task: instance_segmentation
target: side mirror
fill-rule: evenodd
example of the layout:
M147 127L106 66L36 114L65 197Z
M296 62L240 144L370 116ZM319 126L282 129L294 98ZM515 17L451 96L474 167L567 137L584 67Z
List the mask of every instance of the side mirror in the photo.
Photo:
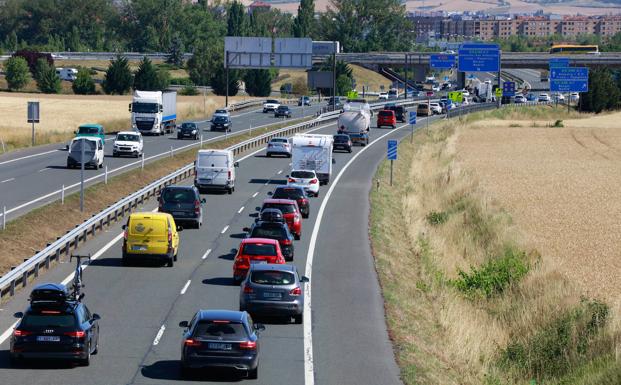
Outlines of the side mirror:
M263 331L267 328L264 327L266 326L261 323L255 323L254 325L254 329L257 331Z
M101 319L101 316L99 314L95 313L93 313L92 318L93 321L96 321Z
M234 167L239 167L239 162L234 162Z
M309 282L309 278L305 276L303 276L300 278L300 282L302 283L306 283Z
M289 178L289 174L288 174L284 176L287 178Z
M179 232L183 231L183 227L181 225L177 225L177 231Z
M189 326L189 325L188 321L183 321L179 322L179 327L186 328L190 327Z
M273 191L272 193L271 191L267 193L268 196L272 196L273 195Z
M245 227L241 230L245 232L250 232L250 228L246 227Z
M16 312L15 314L14 312L14 317L17 318L21 318L19 319L23 318L24 314L23 312Z
M206 202L206 199L204 198L202 198L200 202L203 204L207 203Z

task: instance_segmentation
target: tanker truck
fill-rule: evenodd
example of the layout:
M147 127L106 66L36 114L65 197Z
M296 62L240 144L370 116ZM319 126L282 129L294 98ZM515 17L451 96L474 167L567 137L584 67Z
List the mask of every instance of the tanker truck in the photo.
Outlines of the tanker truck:
M368 103L363 99L356 99L351 101L350 101L343 106L343 111L339 117L337 125L338 129L338 133L349 135L353 144L357 143L366 146L369 142L369 138L368 133L370 128L372 112Z

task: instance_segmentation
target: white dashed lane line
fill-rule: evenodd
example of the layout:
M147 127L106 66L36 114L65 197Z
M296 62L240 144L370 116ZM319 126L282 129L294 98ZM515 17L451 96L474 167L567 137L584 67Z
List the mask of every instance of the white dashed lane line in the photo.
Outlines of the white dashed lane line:
M277 174L280 175L283 171L284 170L279 170Z
M226 226L225 226L221 232L221 234L223 234L229 229L229 225L228 225Z
M164 332L166 328L165 325L162 325L157 334L153 342L154 347L155 346L158 345Z
M260 192L255 192L252 196L252 198L255 198L259 193Z
M238 210L238 214L239 214L243 211L245 207L243 206Z
M10 179L5 179L7 180L0 181L0 185L2 183L5 183L15 180L15 178L8 178Z
M203 260L207 258L210 253L211 253L212 249L208 249L204 254L202 257Z
M191 282L191 280L188 280L180 292L181 295L185 294L185 293L187 290Z

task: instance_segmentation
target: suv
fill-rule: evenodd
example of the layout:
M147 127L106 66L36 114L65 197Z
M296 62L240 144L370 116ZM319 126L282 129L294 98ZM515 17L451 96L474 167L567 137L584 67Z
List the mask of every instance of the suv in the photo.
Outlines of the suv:
M399 105L392 104L388 104L384 106L384 110L390 110L394 111L395 115L397 121L401 122L405 122L406 121L405 114L406 111L404 107Z
M216 115L211 121L211 125L210 130L213 131L218 131L231 132L232 128L232 122L230 118L230 117L222 115Z
M10 365L18 365L21 360L29 358L54 359L65 359L79 362L82 366L89 366L91 354L96 354L98 350L99 334L99 315L91 312L83 303L69 296L65 285L50 283L35 286L30 297L30 305L26 311L15 313L15 317L20 319L12 334L10 342Z
M196 123L191 122L187 122L182 124L182 125L177 127L177 139L190 138L197 140L199 137L199 129Z
M277 117L282 117L291 118L292 114L291 110L289 107L289 106L284 105L280 105L274 112L274 117L279 118Z
M113 146L113 157L117 157L121 155L131 155L135 157L140 157L143 153L143 140L141 132L129 131L122 131L117 134Z
M191 223L196 228L201 228L203 221L203 209L202 204L206 203L206 199L201 199L198 189L194 186L167 186L162 190L158 199L159 204L158 211L171 214L176 223Z
M424 103L422 103L417 105L417 115L420 116L428 116L432 115L432 112L428 104Z
M305 192L304 188L300 186L278 186L272 194L272 198L277 199L286 199L295 200L297 203L303 218L308 218L310 209L309 206L309 201Z
M263 105L263 113L266 113L270 111L276 111L276 109L280 106L280 102L276 100L272 99L268 99Z
M289 143L289 139L285 138L272 138L267 145L266 154L267 158L277 154L280 155L284 155L291 158L292 153L291 144Z
M248 238L267 238L276 240L280 245L281 251L286 261L293 261L294 255L294 247L293 242L294 238L284 221L267 221L259 220L253 224L251 228L244 228L243 231L248 233ZM266 209L270 211L275 209Z
M377 117L377 127L380 128L383 126L389 126L393 128L396 128L396 119L394 111L390 110L382 110L378 112Z

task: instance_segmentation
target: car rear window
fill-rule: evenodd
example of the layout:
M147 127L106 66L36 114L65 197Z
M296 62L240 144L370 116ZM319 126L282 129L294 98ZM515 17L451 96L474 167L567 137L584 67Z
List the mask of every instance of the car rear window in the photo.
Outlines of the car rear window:
M295 283L295 278L294 274L290 272L280 271L252 271L250 279L252 283L264 285L289 285Z
M310 171L294 171L291 173L291 177L296 178L310 179L315 177L315 173Z
M292 204L283 204L271 203L267 203L263 205L262 210L268 208L272 208L279 209L283 214L287 214L296 212L295 206Z
M99 132L99 128L95 127L88 127L81 126L79 129L78 133L81 134L98 134Z
M239 323L229 322L200 321L196 326L193 335L193 337L205 338L206 339L216 338L226 340L236 340L240 338L247 338L247 334L243 324Z
M22 320L19 327L73 327L75 324L75 319L73 315L64 313L53 314L28 313Z
M275 143L288 143L288 140L287 139L279 138L274 138L276 139L271 139L270 142Z
M378 116L383 117L392 117L393 113L392 111L380 111L378 114Z
M192 123L183 123L181 127L184 129L194 129L196 128L196 124Z
M287 237L285 230L281 227L265 227L255 227L252 232L250 236L254 238L262 238L279 239L283 239Z
M142 236L162 236L167 234L168 228L167 223L165 219L160 217L158 218L146 217L144 218L134 218L130 219L129 230L131 235Z
M296 200L304 197L304 194L302 190L295 188L278 188L274 193L272 197L275 199L294 199Z
M246 243L243 247L242 253L245 255L267 255L272 256L276 255L276 248L274 244Z
M166 189L162 195L164 202L171 203L193 202L196 198L194 192L188 189Z

